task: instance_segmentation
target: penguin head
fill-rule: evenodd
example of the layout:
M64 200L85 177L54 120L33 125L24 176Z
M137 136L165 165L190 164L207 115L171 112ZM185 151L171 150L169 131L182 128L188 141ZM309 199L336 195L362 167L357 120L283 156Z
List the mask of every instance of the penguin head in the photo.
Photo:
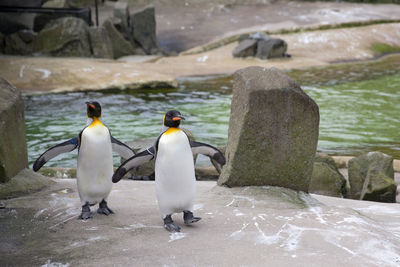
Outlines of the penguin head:
M171 110L167 112L164 117L163 125L169 127L178 127L180 123L180 121L185 119L178 110Z
M87 108L87 116L90 118L94 118L94 117L98 118L101 117L102 112L101 107L99 103L95 101L91 102L86 102Z

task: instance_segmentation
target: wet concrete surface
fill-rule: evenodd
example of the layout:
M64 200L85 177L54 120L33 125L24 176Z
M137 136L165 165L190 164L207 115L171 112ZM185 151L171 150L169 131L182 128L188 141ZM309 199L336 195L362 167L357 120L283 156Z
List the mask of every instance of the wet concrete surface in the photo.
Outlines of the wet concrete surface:
M115 214L108 216L95 214L92 220L85 221L77 220L80 210L80 203L76 189L76 179L53 179L57 182L39 193L4 201L7 209L0 209L0 266L36 266L46 264L77 266L200 266L208 265L223 266L262 266L266 264L273 266L398 266L400 262L400 205L349 200L299 193L287 189L272 187L247 187L230 189L216 186L215 182L197 182L197 194L194 214L203 218L192 226L184 226L181 214L172 217L182 229L180 233L169 233L163 228L155 196L154 182L132 181L124 180L114 185L108 204Z

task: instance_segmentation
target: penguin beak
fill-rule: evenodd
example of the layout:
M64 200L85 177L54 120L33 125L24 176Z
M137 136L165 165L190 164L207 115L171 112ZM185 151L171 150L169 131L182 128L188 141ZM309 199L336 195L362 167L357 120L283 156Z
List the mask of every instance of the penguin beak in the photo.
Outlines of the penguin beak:
M182 119L183 120L184 120L186 119L182 116L175 116L177 117L173 117L172 120L174 121L178 121Z

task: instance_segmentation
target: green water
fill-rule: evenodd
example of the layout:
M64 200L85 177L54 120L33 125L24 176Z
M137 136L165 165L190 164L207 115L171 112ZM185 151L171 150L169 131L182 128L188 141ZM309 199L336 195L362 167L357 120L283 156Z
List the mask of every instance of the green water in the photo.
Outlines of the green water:
M95 100L101 103L103 108L103 123L108 126L113 136L124 142L144 138L156 138L161 128L162 119L165 112L170 109L179 109L186 118L182 126L192 131L198 140L218 146L226 145L230 111L232 81L230 77L211 79L194 78L181 81L179 89L142 90L119 92L86 92L59 94L24 96L28 150L30 164L49 147L76 135L86 126L86 110L85 101ZM400 159L400 76L397 70L383 68L380 72L374 71L374 75L368 75L369 67L359 72L339 72L340 77L330 79L326 81L317 77L322 70L302 76L310 80L309 75L315 75L313 82L302 83L302 89L315 100L320 109L320 132L318 150L333 155L356 155L365 152L378 150ZM45 166L75 167L77 152L75 151L52 160ZM362 80L355 81L354 77L362 77ZM298 74L288 73L298 78ZM118 156L114 161L118 166Z

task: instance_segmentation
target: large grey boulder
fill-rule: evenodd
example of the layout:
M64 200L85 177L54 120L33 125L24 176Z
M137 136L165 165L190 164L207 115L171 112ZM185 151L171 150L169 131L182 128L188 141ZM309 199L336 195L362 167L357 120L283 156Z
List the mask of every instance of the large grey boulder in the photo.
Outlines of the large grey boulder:
M27 148L25 136L24 104L18 89L12 86L4 79L0 77L0 182L5 182L9 180L20 171L28 166L27 153Z
M132 44L123 37L123 36L114 25L112 19L108 19L104 21L103 26L106 30L111 41L112 45L113 52L114 58L118 58L124 56L131 55L135 54L135 50Z
M265 40L261 40L257 42L257 50L255 55L257 58L264 59L275 58L280 57L284 57L287 50L287 44L284 40L275 38L270 38L272 39Z
M395 202L396 194L396 184L394 180L393 158L380 152L370 152L354 158L350 160L348 169L350 188L350 197L353 199L366 200L382 202Z
M145 7L130 14L130 26L133 27L133 33L134 39L144 50L148 54L154 54L158 52L158 48L156 36L156 28L155 11L154 6L150 5Z
M50 21L38 35L35 42L34 51L44 55L59 56L91 57L91 53L89 39L89 35L88 31L89 27L86 22L81 19L73 17L65 17Z
M113 53L112 43L107 31L106 31L104 27L90 27L89 30L89 36L90 44L92 52L92 55L97 58L110 58L110 59L114 58Z
M307 192L309 187L318 138L319 116L319 109L316 103L292 80L281 71L275 68L269 69L258 67L248 67L235 72L234 77L233 92L226 154L227 162L222 171L218 184L227 186L266 185L279 186Z
M336 197L346 197L346 180L337 168L335 162L332 157L322 154L317 154L314 162L312 175L309 190L310 194L311 193Z
M4 49L4 53L6 54L19 55L31 55L33 51L33 45L36 38L38 34L30 30L21 30L17 32L9 35L5 37Z
M232 53L233 56L236 57L247 57L254 56L256 52L257 48L257 40L251 39L246 39L242 41L241 41L237 47L236 47Z

